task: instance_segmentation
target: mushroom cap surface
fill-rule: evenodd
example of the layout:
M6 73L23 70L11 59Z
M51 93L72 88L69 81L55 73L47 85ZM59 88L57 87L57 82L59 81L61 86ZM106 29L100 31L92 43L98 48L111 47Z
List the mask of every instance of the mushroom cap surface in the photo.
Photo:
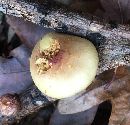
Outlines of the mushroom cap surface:
M50 33L46 35L36 44L36 45L33 50L32 53L30 61L30 69L32 78L35 84L41 92L50 97L59 99L68 97L72 96L81 91L87 88L92 82L95 77L98 66L99 58L98 59L98 54L94 45L89 41L83 38L82 38L75 36L63 34L55 33ZM57 40L60 44L60 50L56 57L52 62L52 64L51 68L46 71L42 74L39 75L37 72L37 67L35 63L36 56L38 55L39 50L43 50L47 48L49 42L54 40Z

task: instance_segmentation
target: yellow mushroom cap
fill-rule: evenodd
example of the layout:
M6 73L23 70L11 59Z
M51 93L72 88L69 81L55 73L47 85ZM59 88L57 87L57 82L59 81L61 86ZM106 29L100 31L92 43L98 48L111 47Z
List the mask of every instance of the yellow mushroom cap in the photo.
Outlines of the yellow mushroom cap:
M59 99L69 97L87 88L92 82L95 77L98 66L99 59L98 58L98 54L94 45L89 41L83 38L82 38L75 36L56 33L50 33L46 35L36 44L36 45L33 50L32 53L30 61L30 69L32 78L35 84L41 92L45 94L50 97ZM40 74L37 72L38 68L36 64L36 59L41 51L47 50L52 45L53 41L54 41L58 42L60 46L58 51L57 52L54 56L55 56L51 61L47 58L42 60L43 59L40 59L45 65L49 63L50 64L46 70Z

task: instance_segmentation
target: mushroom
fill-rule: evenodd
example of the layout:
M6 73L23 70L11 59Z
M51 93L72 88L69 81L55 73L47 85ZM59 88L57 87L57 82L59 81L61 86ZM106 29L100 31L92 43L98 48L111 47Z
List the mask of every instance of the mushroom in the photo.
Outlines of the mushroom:
M6 95L2 95L0 98L0 111L1 115L6 116L16 115L17 112L18 114L18 112L21 108L21 103L19 98L17 94L4 94Z
M59 99L69 97L74 95L85 89L90 85L95 77L98 66L99 58L98 59L98 54L94 45L89 41L83 38L82 38L75 36L57 33L50 33L46 35L36 44L36 45L33 50L32 53L30 61L30 70L33 81L40 91L50 97Z

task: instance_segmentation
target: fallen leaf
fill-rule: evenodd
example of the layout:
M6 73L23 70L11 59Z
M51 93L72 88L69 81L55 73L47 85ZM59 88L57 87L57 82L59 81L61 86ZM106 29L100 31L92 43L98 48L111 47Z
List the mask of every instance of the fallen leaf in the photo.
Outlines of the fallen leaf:
M129 16L130 10L130 1L128 0L110 0L108 1L104 0L100 0L101 2L101 4L103 8L105 11L101 13L103 14L101 16L106 19L116 21L120 23L128 23L128 22L130 19L130 14Z
M70 8L74 10L76 10L80 12L83 12L84 14L88 13L93 14L98 10L100 10L104 11L104 10L101 5L100 0L73 0L73 2L71 2L71 5L69 5Z
M57 108L56 110L52 116L50 122L50 124L48 125L89 125L93 122L98 106L99 105L95 106L89 109L82 112L77 113L73 114L67 114L69 115L61 114L58 110Z
M84 14L89 13L93 15L98 16L98 17L106 19L108 21L123 23L130 23L130 1L128 0L107 0L109 1L105 0L67 0L61 1L63 0L58 1L60 0L54 0L57 1L65 5L66 5L73 10L80 11L78 12L83 12Z
M130 72L128 67L119 67L119 69L117 69L116 79L115 79L106 90L104 87L106 85L104 85L88 91L86 89L86 93L81 93L69 98L63 99L59 101L58 106L55 112L52 116L51 123L50 125L66 125L64 124L70 125L68 124L72 125L78 123L82 123L79 125L82 125L84 121L85 120L80 118L81 119L77 121L75 120L79 119L76 117L77 115L80 117L82 116L83 118L86 117L87 120L87 116L84 116L84 114L85 112L90 110L90 112L92 108L97 105L104 101L108 100L110 101L112 105L112 110L111 115L111 117L109 112L109 117L110 115L109 123L110 125L121 124L122 122L126 125L128 125L124 123L129 123L129 120L125 119L129 116L126 114L129 114L130 106L129 102L130 96ZM98 80L104 76L102 74L102 77L99 77ZM96 124L94 123L93 123L94 125ZM90 113L85 113L88 114Z
M30 53L24 45L22 45L12 51L11 54L14 57L10 59L2 58L1 56L0 61L0 95L2 95L8 93L20 93L26 89L33 83L32 79L30 75L29 66L29 61Z
M122 121L121 125L129 125L130 123L130 112L126 115L126 119Z
M29 22L26 22L18 18L7 16L7 21L9 25L13 30L19 37L23 44L16 48L10 51L10 56L14 57L9 59L1 57L0 58L0 95L2 95L8 93L21 93L21 92L26 90L33 82L33 81L30 74L29 59L31 55L31 52L37 41L44 35L48 32L50 32L50 30L36 25ZM11 44L13 44L13 42L18 42L14 39Z
M40 41L41 37L43 37L46 33L54 31L52 29L46 28L32 23L27 21L25 21L22 19L11 16L7 16L6 19L7 17L7 21L10 26L11 27L12 27L23 43L24 44L31 50L32 50L35 45L38 41L39 39Z

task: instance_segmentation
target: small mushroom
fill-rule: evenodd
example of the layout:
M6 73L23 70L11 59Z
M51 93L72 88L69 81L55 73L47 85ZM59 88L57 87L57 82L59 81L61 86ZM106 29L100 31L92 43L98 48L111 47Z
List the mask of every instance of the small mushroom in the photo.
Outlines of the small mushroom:
M6 94L0 97L0 112L2 116L9 116L14 115L20 110L21 106L20 105L20 101L18 97L19 96L17 96L14 94L15 95L11 94Z
M32 78L35 84L41 92L45 94L50 97L59 99L69 97L85 89L90 85L95 77L98 66L99 58L98 59L98 54L94 45L89 41L83 38L82 38L75 36L57 33L50 33L46 35L36 44L36 45L33 50L32 53L30 61L30 69Z

